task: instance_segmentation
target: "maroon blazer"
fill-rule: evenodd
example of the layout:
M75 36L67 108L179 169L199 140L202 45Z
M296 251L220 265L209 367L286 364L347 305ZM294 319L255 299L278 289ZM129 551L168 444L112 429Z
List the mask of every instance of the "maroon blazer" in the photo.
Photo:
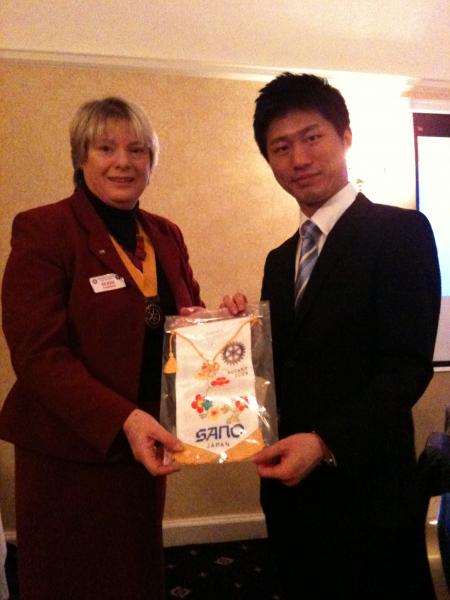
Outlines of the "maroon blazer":
M23 448L56 457L79 461L100 462L108 459L108 454L126 418L136 406L145 330L143 319L144 299L113 246L106 228L82 192L76 191L72 196L59 202L20 213L14 220L12 234L12 249L5 271L2 290L3 326L17 380L7 397L0 416L0 437ZM166 276L178 308L201 304L198 283L194 280L182 234L177 226L163 218L140 210L139 219L154 246L156 255ZM125 278L126 287L95 294L89 279L110 272Z

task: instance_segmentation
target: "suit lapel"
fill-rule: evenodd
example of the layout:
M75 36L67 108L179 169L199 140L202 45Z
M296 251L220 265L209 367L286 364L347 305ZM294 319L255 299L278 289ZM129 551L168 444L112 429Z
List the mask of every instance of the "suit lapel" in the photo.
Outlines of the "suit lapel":
M288 322L292 323L295 317L294 305L295 285L295 261L299 237L298 230L287 242L280 256L280 261L277 267L277 272L276 277L279 282L279 290L283 292L279 296L279 300L281 311L285 315Z
M320 254L307 285L296 314L296 323L298 327L307 314L314 302L315 297L319 292L324 281L332 275L336 263L344 258L354 245L354 239L358 234L360 221L365 218L370 202L364 195L360 193L352 204L339 219L328 236L325 244Z
M294 279L296 250L299 236L298 230L295 234L269 255L266 265L261 298L270 301L271 320L274 334L274 342L280 354L284 354L284 348L289 348L294 330Z
M88 244L90 250L96 257L110 271L123 277L129 286L141 293L138 287L116 251L105 226L88 200L81 191L77 190L72 197L72 208L78 221L88 234L89 238ZM165 274L175 299L178 308L190 305L191 301L191 295L186 285L185 278L181 276L180 250L174 238L159 229L150 214L139 211L139 219L154 247L156 256Z

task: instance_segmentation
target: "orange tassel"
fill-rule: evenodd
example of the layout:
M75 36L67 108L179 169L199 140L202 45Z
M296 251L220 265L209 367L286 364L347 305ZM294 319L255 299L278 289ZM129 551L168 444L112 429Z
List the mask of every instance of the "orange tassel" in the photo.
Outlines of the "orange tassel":
M172 374L176 373L177 369L177 365L175 357L173 353L174 352L169 352L169 357L166 363L165 364L163 371L166 374Z

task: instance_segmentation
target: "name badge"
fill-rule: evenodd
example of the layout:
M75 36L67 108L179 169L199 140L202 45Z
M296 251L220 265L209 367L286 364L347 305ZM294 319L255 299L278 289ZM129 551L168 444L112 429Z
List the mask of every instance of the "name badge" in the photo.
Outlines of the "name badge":
M89 278L89 281L91 285L94 292L99 293L118 289L126 287L124 278L114 273L111 273Z

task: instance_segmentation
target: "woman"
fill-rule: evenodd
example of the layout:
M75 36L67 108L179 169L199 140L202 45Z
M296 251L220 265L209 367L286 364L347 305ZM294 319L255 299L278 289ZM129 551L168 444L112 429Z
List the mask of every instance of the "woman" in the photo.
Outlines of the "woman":
M172 222L141 210L138 201L158 160L158 141L144 113L139 108L116 97L85 103L76 114L71 125L71 146L76 188L73 195L59 202L23 212L13 220L12 247L3 280L3 325L17 379L7 398L0 416L0 436L16 445L16 499L20 600L147 600L163 598L162 521L165 476L178 468L162 464L161 445L176 452L180 442L158 424L163 315L177 313L181 308L201 304L198 283L194 280L181 232Z

